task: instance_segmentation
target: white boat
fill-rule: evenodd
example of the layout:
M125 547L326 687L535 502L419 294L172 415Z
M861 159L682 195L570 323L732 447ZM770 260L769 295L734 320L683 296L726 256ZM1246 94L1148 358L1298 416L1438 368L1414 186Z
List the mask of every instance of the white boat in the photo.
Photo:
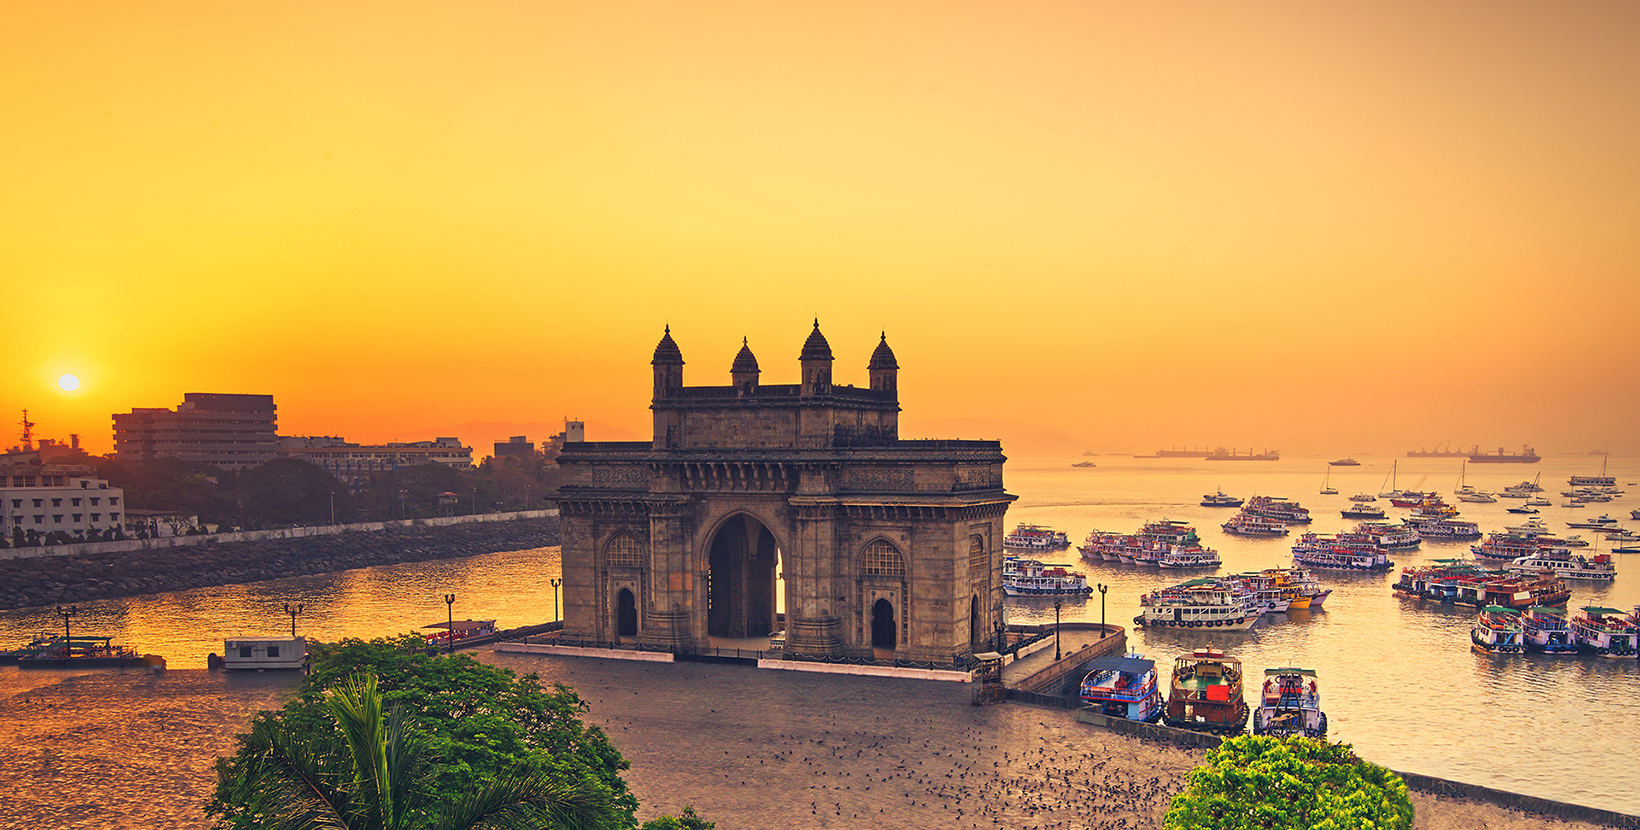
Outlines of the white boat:
M1251 627L1263 613L1262 607L1252 607L1251 592L1238 581L1203 578L1150 593L1141 597L1142 614L1134 618L1135 625L1169 629L1205 629L1209 631L1244 631Z
M1576 654L1577 646L1573 639L1570 624L1561 610L1532 605L1521 614L1524 644L1528 651L1549 654Z
M1061 550L1069 548L1068 536L1063 532L1029 524L1020 524L1004 538L1004 548L1031 552Z
M1518 557L1513 560L1509 570L1525 573L1549 571L1564 579L1573 579L1608 582L1615 578L1615 566L1608 554L1597 554L1591 557L1571 553L1567 548L1542 548L1535 553Z
M1552 501L1546 498L1538 497L1535 496L1528 499L1525 503L1528 506L1537 507L1550 506L1554 505Z
M1293 667L1266 669L1258 707L1253 711L1253 734L1281 737L1297 735L1324 740L1328 728L1326 714L1320 710L1316 674L1313 670Z
M1288 534L1289 530L1284 523L1264 516L1244 512L1239 513L1220 526L1224 531L1233 535L1250 536L1283 536Z
M1322 487L1318 493L1322 495L1334 495L1338 494L1337 489L1330 486L1330 465L1324 474L1324 478Z
M1035 560L1007 556L1004 561L1003 584L1005 594L1009 596L1085 596L1093 592L1082 573L1070 570L1067 566L1048 564Z
M238 671L291 670L304 668L307 658L305 637L237 637L225 640L222 668L227 671Z
M1483 491L1470 491L1472 492L1458 494L1458 499L1462 501L1476 503L1495 503L1498 499L1490 493Z
M1351 501L1363 503L1372 503L1377 501L1377 497L1371 494L1361 493L1349 497Z
M1521 618L1514 610L1490 604L1479 611L1472 629L1472 649L1478 652L1511 654L1524 652L1525 648Z
M1617 527L1617 520L1603 513L1599 518L1581 522L1568 522L1566 523L1569 528L1582 529L1603 529Z
M1614 658L1633 658L1636 653L1636 627L1620 610L1610 608L1591 606L1580 609L1571 620L1574 641L1581 653Z
M1157 563L1162 569L1216 568L1222 563L1215 550L1197 545L1176 546L1160 555Z

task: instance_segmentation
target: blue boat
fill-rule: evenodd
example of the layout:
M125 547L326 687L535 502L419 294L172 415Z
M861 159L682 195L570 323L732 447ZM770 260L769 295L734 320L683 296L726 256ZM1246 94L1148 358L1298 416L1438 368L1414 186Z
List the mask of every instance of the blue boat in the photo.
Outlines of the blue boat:
M1088 666L1090 670L1081 683L1080 698L1092 706L1097 706L1105 716L1152 723L1160 719L1164 711L1163 702L1159 693L1154 663L1135 652L1119 657L1108 657L1093 661Z

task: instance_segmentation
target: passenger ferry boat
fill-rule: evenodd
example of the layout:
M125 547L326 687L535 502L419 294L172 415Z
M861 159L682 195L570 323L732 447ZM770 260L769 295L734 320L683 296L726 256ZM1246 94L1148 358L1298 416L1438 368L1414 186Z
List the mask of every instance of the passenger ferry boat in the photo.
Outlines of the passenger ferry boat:
M1472 650L1482 653L1499 653L1508 654L1525 652L1521 616L1511 609L1497 606L1486 606L1479 611L1472 629Z
M1223 564L1215 550L1197 545L1175 546L1160 555L1157 564L1164 569L1216 568Z
M1123 564L1177 568L1218 566L1219 562L1216 551L1199 546L1200 540L1192 526L1186 522L1165 519L1146 523L1134 534L1114 533L1096 530L1091 532L1079 550L1084 559L1090 561L1116 561Z
M1221 489L1213 494L1207 494L1202 497L1201 506L1208 507L1240 507L1245 503L1243 499L1237 498L1226 494Z
M1437 560L1429 565L1404 569L1392 589L1397 596L1479 607L1494 605L1523 610L1532 606L1555 607L1563 606L1570 597L1570 591L1564 580L1549 572L1523 574L1485 568L1467 560L1448 559Z
M1377 536L1357 531L1337 534L1326 534L1306 532L1292 548L1294 561L1304 567L1332 570L1375 571L1387 570L1395 565L1388 557L1388 548L1382 546Z
M1003 572L1003 589L1007 596L1085 596L1093 592L1086 582L1085 576L1062 565L1053 565L1034 560L1015 557L1005 557Z
M1499 563L1510 563L1522 557L1537 554L1544 546L1546 542L1531 532L1524 533L1512 530L1500 533L1491 533L1480 545L1470 545L1471 552L1477 561L1485 561Z
M1201 578L1146 594L1140 598L1142 613L1133 619L1136 626L1169 629L1203 629L1225 631L1244 631L1252 627L1264 610L1256 605L1250 589L1238 581L1209 578Z
M1606 514L1603 514L1595 519L1578 522L1566 522L1567 528L1578 529L1587 529L1602 530L1616 528L1618 525L1618 520Z
M1250 536L1286 536L1290 531L1284 523L1244 510L1220 526L1224 531L1233 535Z
M1067 549L1070 545L1066 533L1030 524L1021 524L1004 538L1004 548L1028 551L1047 551Z
M1615 577L1615 567L1609 554L1600 554L1590 557L1571 553L1568 548L1540 548L1537 552L1516 558L1510 566L1510 570L1520 572L1530 572L1549 571L1563 579L1572 579L1611 582Z
M1581 653L1614 658L1632 658L1636 656L1637 636L1636 627L1620 610L1610 608L1590 606L1580 609L1571 619L1573 639Z
M1308 524L1312 520L1308 509L1302 507L1297 503L1281 497L1255 496L1249 500L1244 508L1244 512L1275 520L1287 524Z
M1342 511L1340 516L1347 518L1373 520L1380 520L1386 518L1386 513L1383 508L1372 504L1362 503L1357 503Z
M1293 667L1266 669L1258 707L1253 714L1253 734L1283 737L1298 735L1323 740L1327 732L1327 718L1320 706L1315 670Z
M1163 700L1159 691L1154 662L1135 652L1119 657L1107 657L1092 661L1080 687L1080 696L1083 701L1100 709L1101 714L1110 717L1152 723L1160 720L1164 712Z
M1570 654L1578 652L1577 645L1573 640L1570 624L1563 613L1554 609L1537 606L1533 606L1526 609L1521 616L1524 644L1528 651L1549 654Z
M1242 685L1242 668L1239 660L1227 656L1223 651L1206 646L1175 659L1165 717L1166 725L1179 728L1231 734L1241 732L1249 719L1249 709L1244 699Z
M1464 541L1480 539L1482 534L1477 524L1446 517L1434 517L1415 514L1404 519L1404 524L1414 530L1424 539L1451 541Z

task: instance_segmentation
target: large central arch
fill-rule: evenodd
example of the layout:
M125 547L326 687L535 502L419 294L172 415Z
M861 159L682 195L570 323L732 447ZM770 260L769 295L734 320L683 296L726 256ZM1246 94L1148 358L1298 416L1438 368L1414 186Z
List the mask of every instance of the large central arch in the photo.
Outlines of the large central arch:
M779 547L773 534L763 523L742 512L731 517L717 528L708 547L707 590L707 636L731 638L764 637L776 629L776 587Z

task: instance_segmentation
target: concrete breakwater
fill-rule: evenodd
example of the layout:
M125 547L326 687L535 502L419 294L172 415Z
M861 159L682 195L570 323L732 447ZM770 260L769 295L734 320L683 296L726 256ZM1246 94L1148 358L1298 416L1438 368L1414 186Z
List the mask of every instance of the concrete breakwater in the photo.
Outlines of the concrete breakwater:
M150 548L113 552L83 552L49 557L0 560L0 610L79 602L344 571L357 568L469 556L560 544L557 516L533 516L440 526L421 522L392 523L378 529L242 541L203 540L185 547Z

